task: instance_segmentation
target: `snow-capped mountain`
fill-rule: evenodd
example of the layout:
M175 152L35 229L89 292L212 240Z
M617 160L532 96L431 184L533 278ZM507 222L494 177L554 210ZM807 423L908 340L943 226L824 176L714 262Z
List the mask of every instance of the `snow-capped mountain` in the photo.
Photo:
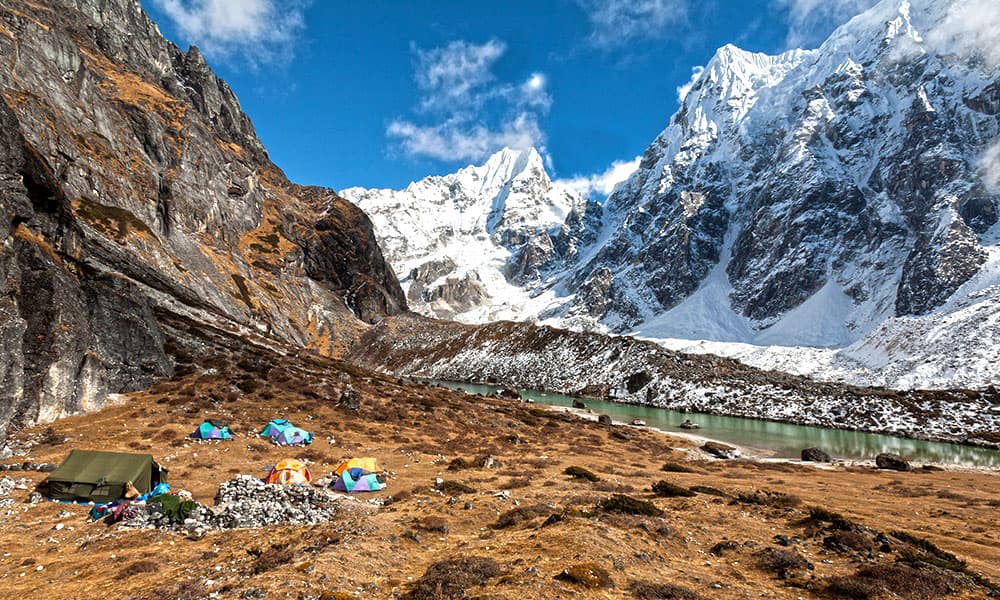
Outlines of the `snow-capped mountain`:
M503 149L480 166L469 166L451 175L427 177L399 191L352 188L340 192L370 215L383 250L397 272L413 310L430 315L474 321L520 317L548 273L575 260L578 242L582 239L588 204L578 193L554 184L547 174L541 156L534 148L525 150ZM593 203L588 210L600 210Z
M951 387L988 385L998 378L1000 319L1000 63L1000 22L983 0L885 0L835 31L820 48L771 56L747 52L730 45L718 49L668 125L645 152L640 167L601 207L561 195L529 194L540 220L516 220L521 236L507 239L490 227L508 196L488 195L458 203L478 188L465 182L505 156L445 178L429 178L400 193L345 191L370 214L393 264L412 280L421 273L401 240L417 216L434 221L438 205L474 210L485 226L481 235L510 255L489 254L466 241L473 230L448 221L425 261L458 260L464 272L479 272L486 303L522 301L512 287L529 297L519 308L466 313L465 320L482 320L500 315L640 335L678 347L729 354L761 366L878 385ZM544 231L551 242L528 245L550 249L525 279L497 267L514 264L527 239ZM540 160L534 160L540 188L552 189ZM448 250L444 240L460 240L464 253ZM482 279L486 271L506 274L494 283ZM575 227L560 226L560 216L568 214Z

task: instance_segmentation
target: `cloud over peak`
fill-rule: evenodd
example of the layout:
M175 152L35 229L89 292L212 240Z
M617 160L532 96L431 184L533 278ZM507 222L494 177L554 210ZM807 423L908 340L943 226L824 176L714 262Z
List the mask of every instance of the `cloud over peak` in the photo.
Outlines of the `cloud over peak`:
M493 39L481 44L455 40L442 47L427 49L414 48L415 62L414 78L421 96L412 116L393 119L387 127L386 134L409 156L422 156L449 161L478 160L505 146L520 149L544 145L544 135L539 120L548 112L552 101L547 89L547 78L540 72L530 73L522 82L499 81L494 72L495 65L505 54L507 47L502 40Z

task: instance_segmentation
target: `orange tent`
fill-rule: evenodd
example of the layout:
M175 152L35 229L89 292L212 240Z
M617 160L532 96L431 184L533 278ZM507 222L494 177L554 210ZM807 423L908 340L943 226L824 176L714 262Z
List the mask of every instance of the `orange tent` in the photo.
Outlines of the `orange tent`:
M366 472L377 473L381 471L375 458L367 457L365 458L352 458L344 461L333 471L337 476L341 475L346 469L359 468Z
M286 459L277 463L271 470L269 474L265 479L265 483L280 484L309 484L311 481L311 476L305 465L300 461L293 459Z

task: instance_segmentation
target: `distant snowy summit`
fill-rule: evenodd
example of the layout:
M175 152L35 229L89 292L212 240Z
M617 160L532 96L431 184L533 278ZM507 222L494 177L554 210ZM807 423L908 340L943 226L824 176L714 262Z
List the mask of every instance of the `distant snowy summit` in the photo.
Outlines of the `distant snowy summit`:
M376 230L414 305L424 312L471 321L509 318L635 334L692 350L726 353L758 365L853 382L905 387L984 386L1000 378L1000 224L1000 28L981 0L885 0L835 31L819 49L767 56L724 45L711 59L667 125L644 153L639 169L600 206L553 186L537 153L500 152L482 166L423 180L400 192L353 190L343 192L373 217Z
M501 318L522 318L532 293L544 287L547 275L574 262L577 252L577 237L587 225L588 211L600 211L600 206L588 202L576 192L552 182L536 149L518 150L506 148L491 156L482 166L469 166L449 175L427 177L401 190L350 188L339 193L359 206L371 217L380 243L401 281L412 310L428 315L477 322Z

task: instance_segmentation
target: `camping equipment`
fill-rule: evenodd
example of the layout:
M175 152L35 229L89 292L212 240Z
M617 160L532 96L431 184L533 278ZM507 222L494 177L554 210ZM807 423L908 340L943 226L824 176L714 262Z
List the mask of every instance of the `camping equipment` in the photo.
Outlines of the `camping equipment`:
M311 444L313 440L313 433L292 426L283 430L271 438L272 443L279 445L300 445Z
M356 467L344 470L332 486L334 490L345 491L350 493L372 491L378 491L386 487L378 478L376 474L364 471L363 469Z
M289 421L282 419L274 419L267 423L259 435L265 437L273 438L282 431L293 426Z
M232 439L232 431L226 423L212 419L208 419L203 422L194 432L190 434L190 437L205 440L228 440Z
M359 468L366 472L373 473L381 472L381 468L379 467L375 458L367 457L363 458L351 458L344 461L334 470L335 475L340 475L344 470L355 468Z
M293 459L286 459L277 463L271 470L269 474L265 479L266 483L287 485L288 484L309 484L311 481L311 475L305 465L300 461Z
M145 493L167 479L167 470L156 463L151 455L81 450L72 450L69 456L39 486L38 490L50 499L105 503L123 498L129 483L140 493Z

